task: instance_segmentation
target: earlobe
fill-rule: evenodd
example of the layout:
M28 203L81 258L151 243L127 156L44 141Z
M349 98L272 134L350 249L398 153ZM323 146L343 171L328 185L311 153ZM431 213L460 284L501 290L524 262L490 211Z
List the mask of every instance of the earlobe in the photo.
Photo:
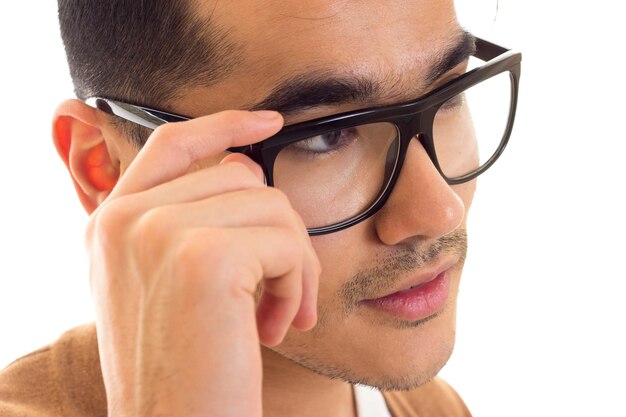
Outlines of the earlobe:
M89 213L93 212L108 195L117 182L120 174L119 163L111 153L103 132L103 119L98 117L98 111L77 100L68 100L60 105L55 114L53 122L53 140L58 153L68 169L80 200L85 209Z

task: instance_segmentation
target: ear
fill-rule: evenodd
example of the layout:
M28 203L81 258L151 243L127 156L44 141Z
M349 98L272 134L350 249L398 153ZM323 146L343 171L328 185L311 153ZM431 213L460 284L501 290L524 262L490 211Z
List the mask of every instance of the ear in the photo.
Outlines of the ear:
M120 173L118 156L112 154L103 132L110 130L105 128L109 121L100 114L99 110L93 108L78 100L67 100L59 105L55 113L53 121L53 141L59 155L67 167L81 202L86 211L90 214L105 200L117 182Z

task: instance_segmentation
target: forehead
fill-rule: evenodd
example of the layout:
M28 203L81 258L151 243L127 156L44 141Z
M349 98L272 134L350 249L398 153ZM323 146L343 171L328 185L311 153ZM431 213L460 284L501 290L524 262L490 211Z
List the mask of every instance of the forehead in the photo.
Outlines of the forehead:
M364 77L374 73L389 79L389 85L418 85L425 76L429 62L456 38L460 32L452 0L388 1L373 0L347 1L297 0L284 1L270 0L233 0L229 1L203 0L196 5L198 13L212 16L212 22L220 26L243 50L240 61L234 71L216 85L185 92L184 97L177 105L181 111L195 116L230 108L247 108L264 98L276 85L296 74L327 71L348 76L352 75Z

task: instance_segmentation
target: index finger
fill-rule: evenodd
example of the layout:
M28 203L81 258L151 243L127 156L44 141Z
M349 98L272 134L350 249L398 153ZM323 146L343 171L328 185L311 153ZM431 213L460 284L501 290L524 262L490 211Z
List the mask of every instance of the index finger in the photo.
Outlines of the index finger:
M283 124L283 117L276 111L259 111L255 112L230 110L181 122L164 124L155 130L122 177L108 198L113 198L146 190L186 174L195 162L217 155L232 147L249 145L265 139L279 131Z

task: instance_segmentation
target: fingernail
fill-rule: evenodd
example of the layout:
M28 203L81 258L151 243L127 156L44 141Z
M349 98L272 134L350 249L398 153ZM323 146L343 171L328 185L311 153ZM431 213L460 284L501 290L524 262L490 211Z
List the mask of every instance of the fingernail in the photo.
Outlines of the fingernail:
M251 112L254 114L259 117L263 119L270 120L277 119L281 116L280 115L279 113L275 111L265 110L260 110L262 111L257 111Z

